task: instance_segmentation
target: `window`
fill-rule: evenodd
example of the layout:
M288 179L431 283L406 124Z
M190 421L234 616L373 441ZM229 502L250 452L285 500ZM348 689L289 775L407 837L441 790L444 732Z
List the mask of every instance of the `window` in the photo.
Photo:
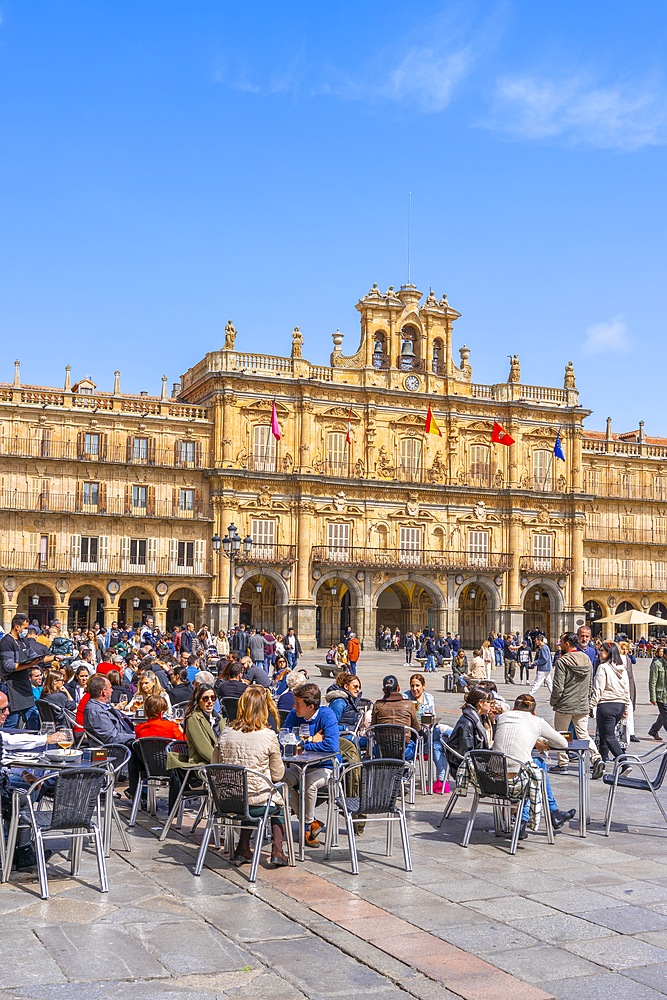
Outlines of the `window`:
M182 441L180 444L180 461L182 465L194 465L195 461L195 441Z
M80 559L81 563L90 564L97 564L98 560L98 538L94 537L82 536L81 539Z
M416 478L420 470L422 441L417 438L402 438L400 444L400 468L402 476L410 480Z
M589 470L587 474L587 488L588 492L597 495L599 492L599 488L600 478L598 470Z
M588 534L592 537L600 537L600 513L593 513L588 515L587 521L588 527Z
M129 539L129 564L136 566L145 566L146 562L147 546L146 539Z
M331 432L327 434L326 445L326 460L327 470L330 475L346 475L348 466L346 454L346 435L341 432Z
M655 476L653 483L654 499L662 501L667 500L667 476Z
M488 564L489 542L489 531L470 531L468 537L469 558L472 565L477 568L485 568Z
M138 437L134 437L133 442L132 457L135 462L142 461L148 461L149 447L148 438Z
M434 340L432 351L432 371L436 374L444 374L444 367L442 363L443 359L443 342L439 338Z
M186 489L180 489L179 504L179 511L194 511L195 501L195 493L194 489L184 488Z
M82 497L84 506L89 506L97 508L99 499L99 484L96 482L84 482Z
M667 540L667 518L660 516L656 516L653 521L654 536L654 540L663 543Z
M178 541L177 566L180 568L192 568L194 565L194 541Z
M422 533L421 528L400 527L400 558L402 563L406 563L412 565L417 565L421 563L421 552L422 546L421 541Z
M86 433L84 439L84 452L87 457L99 457L100 434L96 433Z
M276 525L275 521L266 519L253 519L251 525L251 537L253 541L252 554L258 558L268 558L272 557L274 550L276 529Z
M532 455L533 479L533 489L542 491L551 489L550 472L551 453L543 449L534 449Z
M551 568L553 552L553 536L550 534L534 534L532 542L532 551L535 569L537 572L549 572Z
M630 541L634 539L635 522L634 515L630 514L623 514L620 518L620 526L623 539L624 540Z
M630 473L623 473L620 477L621 496L630 497L634 496L634 475Z
M585 586L591 588L600 588L600 562L599 558L593 558L589 557L586 562L585 573Z
M139 509L146 509L147 503L147 486L132 486L132 507Z
M327 528L328 532L328 558L333 561L347 561L350 556L350 524L329 523Z
M620 585L630 588L634 588L634 560L630 559L620 560Z
M252 467L254 471L267 472L275 472L276 466L276 440L272 434L270 425L258 425L253 428L253 444Z
M664 590L667 585L667 564L664 562L653 562L653 585L654 589Z
M481 484L486 485L490 485L490 450L487 446L481 445L473 445L470 449L470 475L472 479Z

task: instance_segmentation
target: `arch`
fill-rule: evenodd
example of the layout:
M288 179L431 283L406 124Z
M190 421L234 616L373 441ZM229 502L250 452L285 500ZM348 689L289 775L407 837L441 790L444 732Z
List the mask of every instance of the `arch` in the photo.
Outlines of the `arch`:
M394 577L390 580L379 584L378 588L373 595L373 605L376 609L378 601L382 593L387 589L397 583L403 583L418 584L429 594L437 610L442 611L446 610L447 606L446 596L434 581L415 574L402 574Z
M242 576L237 578L234 589L234 603L239 603L242 588L249 581L255 578L263 577L271 581L274 585L276 589L278 600L278 604L285 605L289 603L290 597L288 587L284 579L279 572L269 568L263 568L260 570L255 568L246 570Z
M68 628L79 626L89 628L96 622L102 627L104 623L104 615L107 595L102 587L81 578L69 591L68 602L69 607L68 614ZM88 598L88 604L84 603Z
M121 621L126 625L141 623L147 614L153 614L154 607L158 602L154 589L143 581L139 581L126 584L116 597L119 609L118 615L119 625ZM139 606L135 609L134 604L135 597L139 602Z
M55 603L60 604L60 596L56 594L55 590L51 584L40 581L39 582L23 584L15 594L17 611L28 615L29 619L38 621L41 627L46 626L55 616ZM38 599L37 605L33 603L32 597L37 595Z
M627 600L623 600L616 606L614 610L614 614L617 615L626 612L626 611L637 610L636 606L631 601Z
M478 585L483 588L486 593L488 602L488 610L494 612L500 611L502 603L502 599L499 587L490 579L480 574L468 577L457 587L455 594L456 605L460 607L461 596L466 587L473 583Z
M651 605L649 613L664 620L665 625L652 624L648 628L649 635L658 636L664 634L667 628L667 607L663 602L659 601Z
M197 631L202 623L203 616L206 599L199 588L190 586L189 581L176 586L172 586L165 601L167 609L166 614L166 626L169 631L175 626L184 626L191 621ZM181 599L187 602L185 608L181 607Z
M48 591L55 601L59 601L60 597L57 593L53 585L47 582L39 580L35 582L22 584L15 593L15 599L18 605L21 595L25 589L30 589L38 592L40 588Z
M440 606L443 602L441 594L434 596L431 588L426 588L421 581L411 578L391 581L377 590L374 601L375 628L379 648L387 648L386 641L381 635L385 637L398 630L402 639L408 631L417 631L424 627L429 627L439 632L443 630L443 621L444 615Z
M340 641L348 627L362 635L359 622L363 620L363 596L360 586L354 577L344 573L331 572L317 580L312 592L316 606L316 634L318 646L328 647Z
M204 605L208 599L207 595L203 591L199 586L193 584L188 580L186 583L185 581L171 585L169 590L164 599L165 604L170 600L174 598L177 591L184 589L190 590L195 594L202 605Z
M334 581L344 583L350 592L353 605L359 605L363 604L363 592L359 583L353 575L344 572L332 571L327 573L315 582L311 592L313 600L317 603L317 598L318 592L322 585L326 583L330 584Z
M463 648L474 648L481 646L482 642L494 628L496 614L489 608L489 593L480 581L471 580L463 584L460 591L458 603L459 611L458 628Z
M551 611L557 614L564 612L564 600L563 593L556 583L552 580L540 577L531 579L529 583L523 588L521 595L521 605L525 608L525 601L527 593L537 587L548 594L551 604Z
M585 602L584 606L586 613L586 620L591 630L591 635L594 637L602 633L602 624L596 624L596 619L606 617L601 605L598 601L591 599Z

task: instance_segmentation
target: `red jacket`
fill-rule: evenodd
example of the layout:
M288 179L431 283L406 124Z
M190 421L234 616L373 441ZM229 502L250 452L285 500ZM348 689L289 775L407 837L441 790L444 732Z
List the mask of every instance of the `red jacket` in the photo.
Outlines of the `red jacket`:
M139 723L135 727L135 733L137 738L155 737L176 740L183 740L185 737L183 731L179 725L172 721L167 720L160 718L149 720Z

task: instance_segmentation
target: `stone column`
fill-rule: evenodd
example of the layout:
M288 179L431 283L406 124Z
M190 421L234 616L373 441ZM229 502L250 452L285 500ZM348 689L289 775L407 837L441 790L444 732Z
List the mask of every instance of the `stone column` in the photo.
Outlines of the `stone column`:
M17 612L17 602L15 599L15 592L7 592L7 596L3 602L2 615L2 623L5 633L9 632L11 629L11 619Z
M153 608L153 614L155 627L159 628L162 631L166 631L167 607L163 604L156 604Z
M104 628L109 629L113 621L118 621L119 611L118 604L109 603L111 604L105 606L104 611Z
M301 501L295 511L297 520L294 527L297 541L296 592L292 607L296 620L293 624L304 649L316 649L316 606L311 596L310 556L312 547L315 542L315 507L311 501Z
M571 532L572 573L570 577L570 606L576 612L583 612L583 589L584 585L583 568L583 545L585 523L582 517L572 523Z

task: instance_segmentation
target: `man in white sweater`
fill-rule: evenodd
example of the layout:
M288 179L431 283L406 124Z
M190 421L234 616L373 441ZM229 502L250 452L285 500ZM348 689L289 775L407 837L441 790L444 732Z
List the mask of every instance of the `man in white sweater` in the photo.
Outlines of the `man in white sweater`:
M567 740L549 725L546 721L535 714L536 703L531 694L522 694L516 698L513 710L498 716L492 749L501 752L522 762L535 764L546 773L546 763L542 757L532 757L533 750L544 751L551 749L567 749ZM554 830L559 829L575 816L576 810L560 811L553 795L547 773L546 778L547 798ZM529 804L526 802L522 816L521 839L527 837L527 824L529 816Z

